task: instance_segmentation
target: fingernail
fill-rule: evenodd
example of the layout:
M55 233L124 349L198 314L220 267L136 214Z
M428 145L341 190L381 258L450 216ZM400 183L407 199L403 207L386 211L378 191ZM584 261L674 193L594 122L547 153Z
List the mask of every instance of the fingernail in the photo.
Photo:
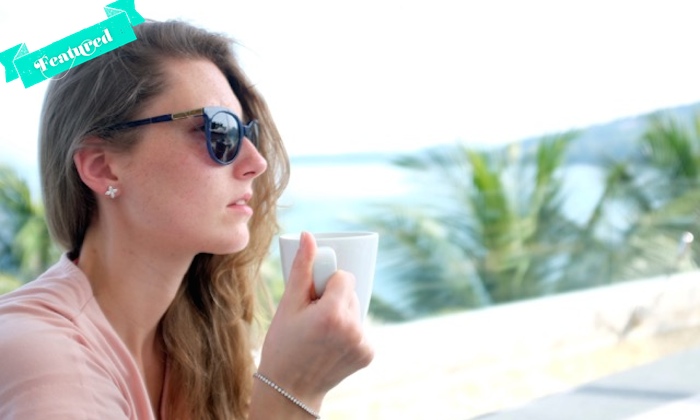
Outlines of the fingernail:
M300 250L304 250L306 248L308 240L307 236L308 234L308 232L304 231L302 231L300 237L300 244L299 248Z

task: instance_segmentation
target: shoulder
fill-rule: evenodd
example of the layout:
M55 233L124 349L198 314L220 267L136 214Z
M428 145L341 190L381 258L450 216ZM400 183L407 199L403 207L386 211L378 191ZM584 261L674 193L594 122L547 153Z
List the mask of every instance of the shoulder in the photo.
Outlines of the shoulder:
M7 294L0 296L0 317L7 313L20 312L22 308L27 312L45 310L70 318L77 316L88 302L92 300L92 291L89 282L83 272L64 254L59 261L35 280Z
M129 407L104 362L104 358L90 341L75 319L81 311L80 289L63 288L59 282L47 281L51 276L42 276L37 282L0 299L0 403L0 418L103 418L108 419L125 418L129 417Z
M33 319L19 316L10 318L10 325L0 324L0 418L124 419L129 417L130 408L124 396L103 360L77 328L59 318Z
M12 292L0 297L0 353L7 357L0 357L0 366L8 365L8 360L42 356L46 359L58 356L64 353L75 351L80 347L82 331L76 322L90 300L90 292L83 292L79 281L73 282L66 266L62 260L36 280Z
M0 418L72 418L76 419L99 418L127 418L129 409L120 391L96 356L87 348L80 335L74 331L48 323L18 320L17 327L8 332L6 328L0 331L0 378Z

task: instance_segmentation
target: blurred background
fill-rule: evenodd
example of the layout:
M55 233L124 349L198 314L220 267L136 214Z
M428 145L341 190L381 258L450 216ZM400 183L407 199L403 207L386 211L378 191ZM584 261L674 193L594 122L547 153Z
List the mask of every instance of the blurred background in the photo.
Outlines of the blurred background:
M180 19L234 37L242 64L269 102L292 159L292 182L279 204L282 229L287 232L360 229L380 231L380 255L368 327L375 336L406 337L407 366L436 357L435 341L448 336L477 348L487 335L513 336L529 327L510 311L508 323L489 317L490 329L461 317L520 307L587 291L621 290L614 287L650 279L667 279L697 270L698 201L700 197L700 62L695 54L698 31L692 1L446 1L200 1L193 5L154 0L136 2L136 8L146 19ZM36 136L45 82L25 90L20 81L2 81L0 92L0 292L10 290L36 277L59 256L45 228L38 179ZM601 322L601 311L588 306L591 322L608 332L610 340L587 342L588 353L624 350L601 358L620 361L604 367L589 358L581 373L524 392L499 393L498 398L485 399L477 389L484 381L430 365L451 388L442 393L445 418L469 418L695 345L694 323L663 330L683 334L681 339L658 346L659 330L651 328L636 345L623 340L655 306L631 300L634 294L622 294L614 322ZM31 52L106 18L102 3L93 0L69 0L38 5L11 1L0 4L0 52L23 42ZM419 383L421 378L398 378L382 386L395 392L381 399L360 391L361 374L328 403L332 418L423 418L411 404L395 402L404 381ZM450 366L495 366L491 378L518 354L477 362L473 353L456 352ZM263 275L277 297L283 288L275 242ZM380 337L376 373L383 367ZM467 404L473 395L489 404ZM361 416L352 415L358 404L366 408ZM518 335L526 343L538 338ZM499 349L513 344L499 341Z

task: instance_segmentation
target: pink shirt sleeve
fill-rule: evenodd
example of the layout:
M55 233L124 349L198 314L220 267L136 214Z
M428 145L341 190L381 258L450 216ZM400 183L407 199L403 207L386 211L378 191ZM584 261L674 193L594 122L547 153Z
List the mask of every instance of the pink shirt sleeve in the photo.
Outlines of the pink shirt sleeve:
M45 322L40 318L18 319L9 327L2 328L3 333L9 333L10 340L0 339L0 371L2 375L0 382L0 419L130 419L129 408L119 389L109 377L108 373L101 369L101 361L96 359L80 335L72 331L70 325L54 325Z

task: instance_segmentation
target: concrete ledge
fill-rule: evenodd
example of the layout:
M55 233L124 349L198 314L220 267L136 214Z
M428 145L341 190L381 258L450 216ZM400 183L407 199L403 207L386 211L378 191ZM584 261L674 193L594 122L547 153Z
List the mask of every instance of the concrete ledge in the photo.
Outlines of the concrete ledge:
M617 345L622 341L636 340L656 335L700 326L700 272L687 272L671 276L623 283L611 286L498 306L404 324L390 325L368 325L368 334L376 349L375 361L370 367L350 377L329 395L324 406L324 417L334 419L384 419L388 418L419 419L434 418L463 420L477 414L500 408L507 396L495 388L485 394L483 388L500 375L540 375L537 392L541 395L571 387L569 383L561 383L537 371L554 358L565 358Z
M700 347L675 354L649 364L612 375L584 385L568 392L560 393L538 399L514 410L504 410L498 413L479 417L480 420L591 420L679 420L700 418Z

